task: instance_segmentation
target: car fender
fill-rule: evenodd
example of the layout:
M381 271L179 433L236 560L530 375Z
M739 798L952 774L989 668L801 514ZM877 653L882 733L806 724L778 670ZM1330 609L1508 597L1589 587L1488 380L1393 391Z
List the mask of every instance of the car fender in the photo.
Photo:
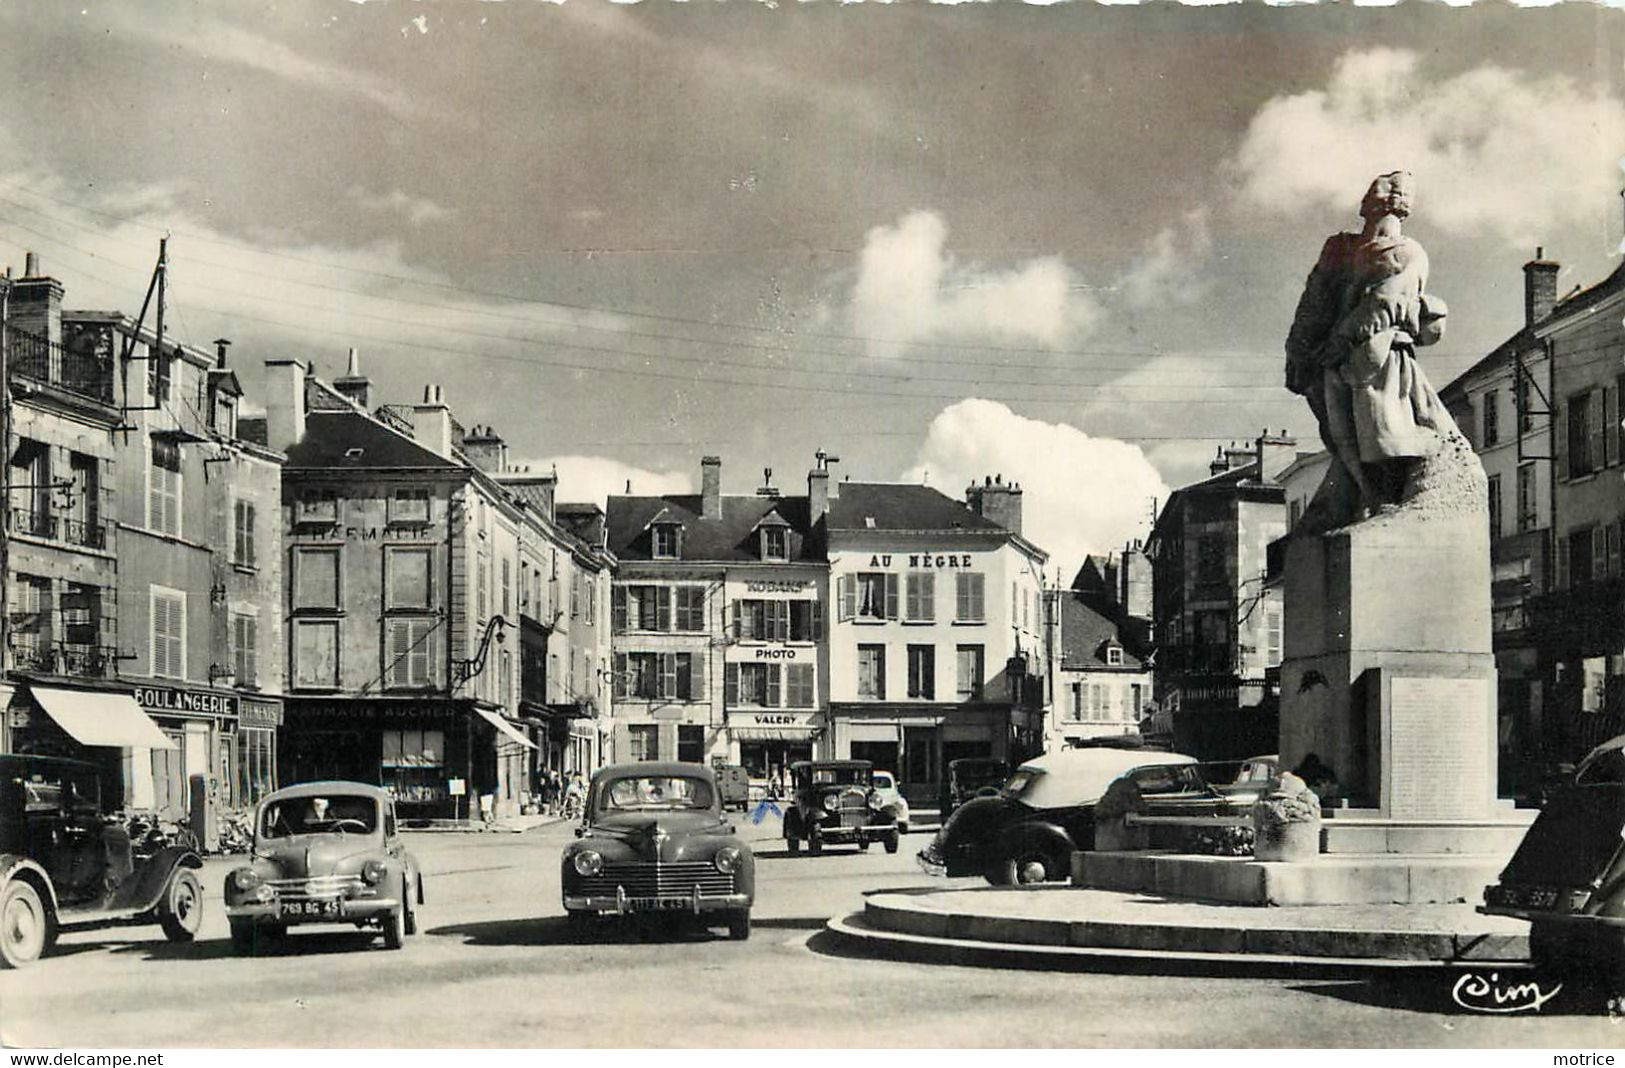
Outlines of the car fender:
M1035 849L1052 856L1058 856L1069 861L1071 853L1078 849L1070 835L1061 826L1047 821L1031 820L1014 824L1004 829L999 836L999 858L1004 859L1013 859L1024 853Z
M166 846L158 850L138 866L134 874L117 889L108 907L113 911L141 912L155 907L163 897L176 870L183 867L198 870L203 867L202 859L194 850L181 846Z
M58 910L58 902L53 883L45 869L35 861L25 855L6 853L0 853L0 888L19 878L25 878L39 890L53 916Z
M804 832L802 816L798 807L792 806L785 811L782 824L784 836L788 838L794 838L801 837Z

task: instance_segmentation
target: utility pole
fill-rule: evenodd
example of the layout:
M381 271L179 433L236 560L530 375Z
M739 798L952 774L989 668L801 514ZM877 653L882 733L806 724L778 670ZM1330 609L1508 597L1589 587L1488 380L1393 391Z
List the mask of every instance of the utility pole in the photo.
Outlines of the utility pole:
M4 690L9 677L9 596L11 584L9 576L10 500L9 478L10 466L10 443L12 403L9 373L10 340L9 319L9 304L11 292L10 268L0 282L0 690ZM9 725L1 734L9 741Z

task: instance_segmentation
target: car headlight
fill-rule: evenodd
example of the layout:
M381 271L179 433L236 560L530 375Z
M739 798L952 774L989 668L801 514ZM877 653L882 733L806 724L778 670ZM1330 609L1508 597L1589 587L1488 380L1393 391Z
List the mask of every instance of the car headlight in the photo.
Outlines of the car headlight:
M231 875L232 884L238 891L248 891L260 884L260 876L251 868L245 867L234 870Z
M736 871L739 867L742 855L738 848L729 846L721 848L715 855L713 862L718 871L724 873L731 873Z
M873 810L877 811L883 808L885 803L884 799L877 793L871 793L868 798L868 807Z
M603 866L603 859L600 854L592 850L583 850L575 854L573 861L573 865L578 874L585 876L595 875L601 871Z
M364 863L361 874L364 881L370 885L377 885L383 881L387 873L387 869L384 863L375 859L370 859Z
M830 793L823 798L823 806L827 811L832 812L839 811L840 795L837 793Z

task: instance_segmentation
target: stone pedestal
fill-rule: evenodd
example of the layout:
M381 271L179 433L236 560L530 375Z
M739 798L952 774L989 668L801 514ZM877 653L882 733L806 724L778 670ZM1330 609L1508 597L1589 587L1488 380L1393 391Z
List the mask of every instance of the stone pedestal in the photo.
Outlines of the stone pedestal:
M1403 821L1470 821L1494 818L1501 810L1496 801L1495 670L1491 642L1488 524L1481 510L1470 509L1456 515L1412 515L1403 511L1325 534L1293 537L1287 546L1284 572L1285 604L1280 747L1284 767L1294 768L1311 752L1336 775L1344 798L1366 816Z

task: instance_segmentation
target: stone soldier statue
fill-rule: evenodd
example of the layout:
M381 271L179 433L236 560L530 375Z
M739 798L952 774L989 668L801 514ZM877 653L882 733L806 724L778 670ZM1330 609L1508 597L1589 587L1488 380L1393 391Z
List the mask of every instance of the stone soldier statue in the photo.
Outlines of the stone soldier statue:
M1444 333L1444 302L1425 293L1429 260L1421 245L1400 231L1413 206L1412 179L1402 170L1374 179L1360 206L1365 227L1358 233L1339 233L1328 238L1308 279L1286 341L1286 388L1305 397L1318 420L1321 437L1335 460L1331 474L1312 508L1311 524L1324 530L1389 510L1407 496L1407 484L1423 461L1460 434L1416 359L1415 348L1436 343Z

